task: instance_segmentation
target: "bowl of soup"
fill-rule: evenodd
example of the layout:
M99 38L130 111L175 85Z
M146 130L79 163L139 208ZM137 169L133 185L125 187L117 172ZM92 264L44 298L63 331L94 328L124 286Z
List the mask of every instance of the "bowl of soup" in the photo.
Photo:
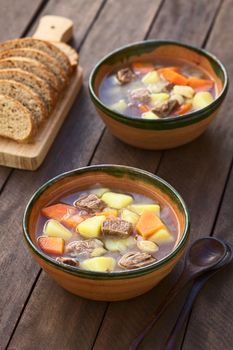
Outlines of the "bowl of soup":
M125 166L109 165L97 165L78 169L60 175L50 180L37 190L30 200L26 208L23 220L24 237L31 254L43 269L61 286L72 293L90 299L111 301L128 299L145 293L161 281L174 267L183 255L189 235L189 217L187 208L182 198L173 187L159 177L142 170Z
M143 41L120 48L102 59L94 68L89 78L89 89L91 98L99 115L112 133L121 140L131 145L145 149L166 149L176 147L192 141L202 134L215 117L226 95L228 86L228 79L226 70L223 65L215 56L204 50L174 41Z

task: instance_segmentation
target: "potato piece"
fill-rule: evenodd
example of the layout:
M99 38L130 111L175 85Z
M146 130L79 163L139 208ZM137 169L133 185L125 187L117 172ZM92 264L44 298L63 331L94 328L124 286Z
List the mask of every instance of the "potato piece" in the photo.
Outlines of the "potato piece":
M160 78L159 74L155 71L150 71L152 72L148 72L142 79L142 81L145 85L156 84L160 79Z
M193 106L195 109L199 109L203 108L207 106L214 101L214 99L211 93L206 91L201 91L203 92L197 92L193 99Z
M139 215L132 211L125 208L121 212L121 219L129 222L134 225L136 224L139 218Z
M169 94L167 93L154 93L150 95L151 102L152 104L156 104L158 102L163 102L168 100L169 98Z
M148 211L153 211L157 214L156 215L160 216L160 206L157 204L134 204L129 206L129 209L135 212L140 215L142 215L143 212Z
M159 250L159 248L157 244L156 244L152 241L145 240L141 240L137 242L137 247L142 251L146 252L153 253Z
M103 255L107 252L106 249L105 249L102 247L98 247L96 248L91 252L90 256L93 257L97 257Z
M87 259L80 263L80 267L86 270L96 271L103 272L110 272L114 270L116 263L115 259L111 257L97 257L93 258Z
M89 218L80 223L77 227L77 231L79 232L81 236L88 238L92 238L99 237L101 233L101 228L102 224L106 218L105 216L95 216L90 218Z
M157 115L151 111L149 111L144 113L140 116L144 119L159 119L158 115Z
M193 88L189 86L175 85L172 90L172 94L176 94L181 95L187 98L192 98L195 92Z
M150 241L152 241L158 244L160 244L169 243L174 241L174 238L169 231L165 228L159 230L158 231L147 239Z
M125 100L122 99L120 100L116 103L109 107L111 108L111 109L116 111L122 113L126 110L127 106L127 102L126 104Z
M106 246L107 250L114 252L118 251L123 252L128 248L133 245L135 244L135 240L133 237L129 237L125 239L109 239L111 238L106 239L104 243L105 243L105 248Z
M101 198L109 207L117 209L121 209L125 207L126 207L133 202L133 198L131 196L123 194L111 192L106 192Z
M66 240L70 239L72 237L72 233L64 226L59 222L57 220L51 219L47 221L46 222L43 229L43 233L48 236L53 237L58 237L63 239Z

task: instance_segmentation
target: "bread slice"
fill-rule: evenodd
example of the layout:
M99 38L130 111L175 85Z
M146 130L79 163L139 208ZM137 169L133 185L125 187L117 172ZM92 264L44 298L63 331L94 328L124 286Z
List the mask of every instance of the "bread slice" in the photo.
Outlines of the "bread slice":
M57 47L52 44L52 43L42 40L28 37L29 38L25 38L10 40L6 41L0 44L0 51L2 50L6 50L20 48L30 48L42 51L49 55L55 59L57 63L63 71L64 75L70 75L72 71L72 68L68 58L66 54Z
M31 114L29 110L16 100L8 96L0 95L0 136L8 138L14 140L18 142L28 142L32 138L33 134L33 122Z
M79 56L76 50L70 46L63 42L52 42L55 46L65 53L68 58L71 65L73 71L78 65L79 63Z
M1 79L0 82L0 94L8 96L18 101L30 111L35 124L36 125L38 126L43 119L45 118L46 114L46 112L38 96L34 93L32 89L28 87L21 83L16 82L12 80L7 80Z
M2 59L0 61L0 69L8 69L6 68L15 69L20 69L27 72L31 73L37 76L41 79L46 82L54 94L55 96L59 90L59 85L56 79L56 76L46 68L46 66L40 63L33 59L21 57L10 57L12 58L8 58Z
M59 90L61 90L66 86L68 79L64 74L60 67L59 66L56 62L56 60L47 54L41 51L33 49L27 48L23 48L21 49L16 49L6 50L0 51L0 59L12 57L25 57L33 59L45 65L49 71L51 71L56 77L57 83L60 88Z
M14 80L15 81L23 84L27 86L33 90L39 97L43 104L46 110L48 115L50 114L53 108L55 102L53 97L45 81L30 73L24 71L20 69L0 69L0 79Z

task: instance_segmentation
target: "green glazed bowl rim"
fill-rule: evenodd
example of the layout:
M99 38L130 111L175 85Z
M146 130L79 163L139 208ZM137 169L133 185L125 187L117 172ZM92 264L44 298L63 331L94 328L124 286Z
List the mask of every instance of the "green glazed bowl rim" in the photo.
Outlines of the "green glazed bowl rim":
M117 121L137 128L155 130L163 130L179 128L196 123L206 118L220 106L224 99L228 90L229 80L226 68L220 60L216 56L204 49L198 48L194 46L173 40L145 40L123 46L111 52L99 61L92 70L89 79L89 93L94 104L109 117ZM108 64L108 60L110 60L116 55L125 51L127 58L127 52L130 48L132 52L142 47L141 53L143 53L164 45L174 45L186 48L196 52L210 60L211 64L216 66L220 69L224 79L222 91L214 101L207 106L199 110L191 112L179 117L170 117L162 119L148 120L137 117L130 117L112 110L101 101L94 90L94 82L99 70L103 64Z
M34 253L41 258L48 264L63 272L77 276L82 278L91 279L107 280L108 279L121 279L138 277L149 273L160 268L175 257L183 248L189 236L190 226L190 221L188 209L184 201L180 195L169 183L157 176L149 172L137 168L121 165L104 164L100 165L96 165L79 168L61 174L49 180L34 193L30 199L26 207L23 218L23 233L27 244L32 251ZM155 186L161 186L163 192L167 192L172 199L179 206L183 212L185 217L185 224L184 233L180 241L172 252L162 259L148 266L147 266L133 270L109 272L98 272L86 270L78 270L77 268L67 265L62 265L41 251L31 240L28 228L29 219L34 204L38 199L50 186L66 177L77 176L87 172L104 172L111 175L121 177L127 174L130 178L135 180L138 176L143 181Z

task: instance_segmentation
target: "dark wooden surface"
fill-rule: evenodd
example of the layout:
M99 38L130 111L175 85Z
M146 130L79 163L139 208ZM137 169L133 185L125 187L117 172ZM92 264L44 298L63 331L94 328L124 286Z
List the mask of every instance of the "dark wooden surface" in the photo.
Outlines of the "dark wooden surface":
M162 152L142 151L121 143L108 132L94 110L89 98L87 87L88 76L95 63L108 52L124 44L148 38L160 39L165 38L175 39L201 47L205 47L219 57L226 65L231 79L233 73L232 44L233 0L142 0L40 0L28 1L0 0L0 40L32 34L40 17L45 14L55 14L69 17L74 21L75 29L73 44L80 52L82 65L85 73L84 86L41 168L35 172L23 171L0 167L0 220L1 224L0 249L0 349L23 350L64 350L126 350L133 338L144 325L170 285L178 278L181 264L158 286L143 296L124 302L110 303L89 301L72 295L57 286L36 264L29 255L22 237L21 220L26 203L36 188L49 178L64 171L90 164L107 163L125 164L142 168L158 174L178 189L190 208L192 222L191 241L201 236L212 235L226 239L233 243L232 233L233 181L232 163L233 153L233 128L231 106L232 87L230 86L228 97L218 117L205 134L192 143L177 149ZM179 339L178 350L233 350L233 281L232 276L233 268L230 267L210 280L201 293ZM143 350L161 350L168 334L181 307L187 290L175 301L139 347Z

